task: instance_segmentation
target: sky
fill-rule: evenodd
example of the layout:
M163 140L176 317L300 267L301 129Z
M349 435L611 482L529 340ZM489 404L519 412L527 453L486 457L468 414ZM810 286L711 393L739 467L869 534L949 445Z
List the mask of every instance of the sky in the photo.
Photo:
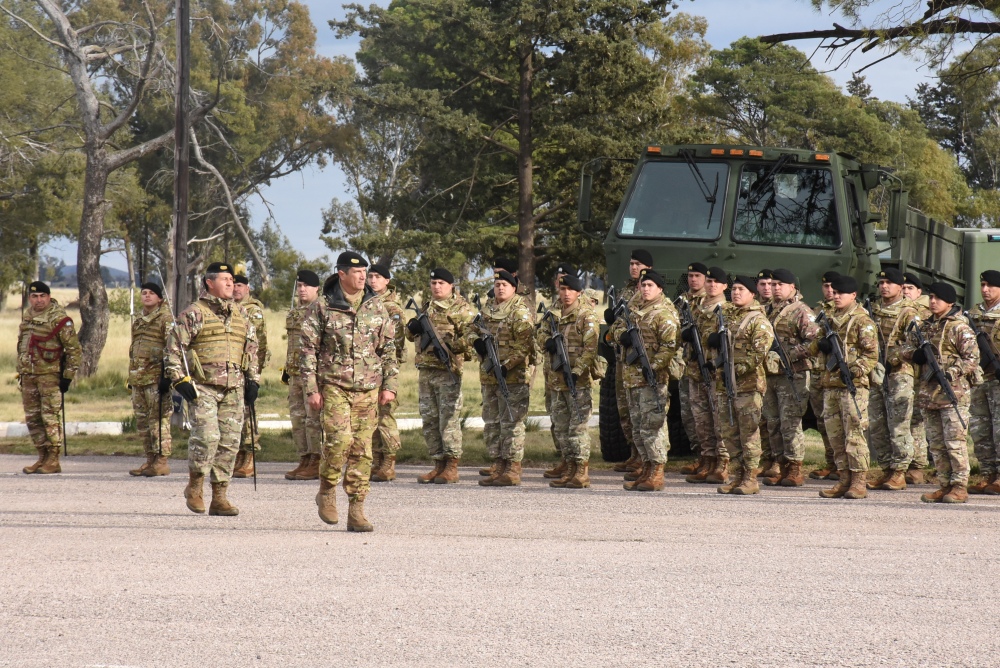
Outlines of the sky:
M851 24L842 16L816 11L808 0L680 0L678 11L706 17L708 21L707 41L715 49L723 49L740 37L830 28L834 22L847 26ZM335 166L322 170L311 168L275 181L261 192L269 203L276 222L296 249L310 259L329 254L319 237L322 226L322 211L335 198L350 200L350 194L346 192L342 175ZM895 56L862 72L877 98L904 103L908 96L913 97L917 84L934 81L933 74L916 61L900 56ZM353 57L358 47L358 39L338 40L328 25L329 20L344 17L342 3L325 0L301 0L309 7L312 19L317 28L317 50L321 55ZM827 72L842 88L855 71L881 56L877 51L849 61L845 67ZM76 264L76 244L64 239L55 241L44 249L44 253L61 257L70 265ZM269 214L259 197L249 201L252 226L259 227ZM126 269L125 258L120 254L107 254L102 262L105 266ZM832 68L819 53L813 57L813 64L821 72ZM816 42L795 42L794 46L810 55L815 48ZM896 0L879 3L884 7L896 4ZM377 4L387 4L387 0L378 0Z

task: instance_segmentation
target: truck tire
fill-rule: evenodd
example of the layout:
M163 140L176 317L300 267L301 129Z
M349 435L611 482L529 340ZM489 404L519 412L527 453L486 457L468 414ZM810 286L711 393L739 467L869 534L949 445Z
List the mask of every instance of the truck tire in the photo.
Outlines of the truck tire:
M629 458L631 450L621 426L618 410L615 382L615 367L616 361L613 355L604 355L609 362L606 374L600 384L599 426L601 454L605 462L621 462Z

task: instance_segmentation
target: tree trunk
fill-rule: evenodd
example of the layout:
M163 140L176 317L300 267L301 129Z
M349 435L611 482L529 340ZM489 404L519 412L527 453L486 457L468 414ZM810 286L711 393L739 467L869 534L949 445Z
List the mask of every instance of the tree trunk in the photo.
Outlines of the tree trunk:
M109 173L104 149L88 148L83 207L78 243L77 275L81 316L79 338L83 353L79 374L83 377L91 376L97 371L99 360L108 336L109 315L108 296L100 269L101 247L105 218L109 203L104 199Z
M519 72L518 115L519 131L518 144L517 175L519 195L518 202L518 279L527 286L529 299L533 305L535 296L535 267L534 246L535 226L533 214L533 174L532 97L531 93L533 80L532 59L533 49L531 44L525 40L519 47Z

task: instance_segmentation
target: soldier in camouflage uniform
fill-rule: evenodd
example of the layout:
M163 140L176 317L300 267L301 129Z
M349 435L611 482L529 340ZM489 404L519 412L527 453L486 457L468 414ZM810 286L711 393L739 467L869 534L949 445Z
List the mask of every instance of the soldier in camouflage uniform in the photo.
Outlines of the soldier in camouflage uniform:
M300 368L308 402L313 410L321 411L324 436L323 453L320 470L320 489L316 499L320 518L329 525L338 523L335 492L343 471L343 484L349 498L347 529L351 531L373 531L373 526L364 516L364 502L370 488L372 436L376 425L377 406L389 404L397 394L398 376L394 323L382 301L366 283L367 262L357 253L346 251L338 256L336 273L325 281L322 297L310 305L302 324Z
M914 394L913 366L898 356L906 337L905 327L918 316L916 306L902 295L903 275L897 268L887 268L879 273L878 286L881 298L871 305L871 314L879 331L880 353L885 361L885 376L882 384L873 384L869 395L869 442L880 470L868 484L868 489L902 490L906 488L905 474L913 458L913 439L910 431Z
M925 484L925 471L930 467L929 450L926 435L925 423L922 411L914 402L910 427L914 455L909 468L904 477L908 485ZM906 272L904 276L903 295L916 305L919 317L923 321L929 319L931 315L928 305L928 297L922 293L923 289L921 280L913 272ZM914 375L916 375L918 370L914 369Z
M802 420L809 398L810 374L812 363L809 347L819 332L813 312L805 303L796 289L796 277L787 269L779 268L772 271L772 284L773 300L768 314L776 339L766 358L767 388L763 404L763 413L769 435L772 457L780 466L777 476L763 478L764 484L797 487L804 483L803 463L805 452L805 441L802 428ZM779 346L791 365L792 380L789 380L778 352Z
M809 396L809 403L816 420L816 428L820 435L824 446L825 467L810 472L809 477L815 479L839 480L839 476L834 456L834 452L828 436L823 415L823 395L824 391L821 382L821 375L826 363L826 356L822 353L818 353L811 359L811 367L817 371L810 379ZM826 271L821 278L821 288L823 297L813 310L816 317L824 313L829 317L835 310L833 299L832 281L840 275L834 271ZM766 467L760 475L767 475Z
M232 475L244 417L244 404L255 402L259 388L259 377L256 332L245 309L233 301L233 270L230 264L217 262L208 266L204 279L205 291L198 300L183 311L166 339L165 375L174 382L174 388L193 408L192 428L188 444L189 482L184 492L187 507L193 512L204 513L203 484L205 476L210 473L212 499L208 510L211 515L234 516L240 511L227 500L227 489Z
M437 268L430 272L429 282L430 300L425 306L427 318L440 343L449 354L449 363L442 362L437 355L420 319L414 317L406 325L406 338L415 343L415 363L418 370L419 410L422 421L422 431L429 455L434 462L434 469L417 477L418 483L453 484L459 481L459 465L462 454L462 435L460 418L463 404L462 383L463 361L471 358L466 339L476 313L467 300L454 292L455 276L446 268ZM421 341L427 342L421 350Z
M633 343L623 318L617 319L611 330L612 335L623 349L623 383L627 391L629 412L633 419L633 435L643 463L641 470L636 477L626 474L624 489L632 491L661 491L664 486L663 472L670 446L666 419L670 400L668 386L671 368L678 348L679 318L673 303L663 295L664 278L652 269L642 269L639 280L639 293L629 302L630 316L641 338L649 364L656 377L656 384L651 386L647 380L638 356L630 365L628 359ZM679 360L676 370L680 376Z
M678 391L682 423L693 453L700 454L701 448L697 433L696 423L692 409L691 384L701 384L701 375L690 344L684 341L679 341L679 345L683 347L685 366L684 374L678 382ZM687 266L686 281L688 289L679 299L685 300L693 310L697 307L705 295L705 284L708 268L704 263L694 262ZM680 473L687 475L695 473L699 467L697 461L681 467Z
M953 405L936 378L921 376L916 400L924 412L928 437L940 487L937 491L920 496L923 502L964 503L968 497L967 489L970 470L967 446L967 431L971 386L982 382L979 351L975 334L962 315L960 307L956 306L957 296L954 287L945 283L935 283L928 287L931 318L917 324L933 350L930 354L924 347L917 347L917 336L912 330L900 354L903 360L925 366L931 353L947 378L957 399L957 407Z
M716 422L720 425L722 438L726 448L725 454L719 456L710 478L721 483L717 490L721 494L751 495L759 492L756 474L761 452L760 426L763 395L766 389L764 362L774 340L773 330L761 306L755 299L755 281L754 277L736 276L731 287L732 304L722 304L719 308L728 333L727 341L723 341L721 327L717 326L707 338L708 349L713 351L712 363L718 370L715 391ZM725 380L727 372L734 384L735 396L731 401L726 391ZM737 461L738 469L733 479L729 480L729 465L731 458ZM724 344L731 366L722 364L722 348Z
M565 464L561 476L550 481L550 487L580 489L590 486L589 470L590 442L588 424L592 411L591 385L592 373L596 365L597 349L600 336L600 324L594 310L582 300L583 280L573 272L561 275L559 290L560 311L556 321L557 331L561 334L571 374L575 384L576 394L571 394L562 370L553 371L553 363L559 361L557 340L552 336L552 328L543 322L538 329L538 346L546 351L545 373L549 399L548 411L552 421L554 441L561 444L560 451Z
M171 439L170 422L173 406L170 390L170 382L164 374L164 350L167 336L173 325L173 317L168 305L164 300L161 286L154 283L145 283L140 286L140 297L142 304L142 312L132 323L128 385L131 389L131 396L137 431L142 438L146 461L139 467L129 471L130 475L150 477L168 475L170 471L168 459L171 453Z
M234 301L244 308L257 335L258 349L257 355L259 372L262 373L270 359L263 303L250 295L249 279L241 270L238 264L234 281ZM245 478L254 476L255 453L260 451L258 428L256 424L251 425L250 407L246 405L241 435L241 444L236 460L233 473L233 478Z
M551 415L552 405L552 399L554 391L550 383L549 365L550 361L547 355L542 354L539 341L544 341L542 325L539 321L536 325L536 357L544 360L545 398L545 412ZM562 444L557 432L555 422L550 422L550 430L558 461L554 467L543 472L543 477L549 479L561 479L568 468L567 460L562 451ZM566 275L577 275L577 270L567 263L560 263L556 268L553 281L554 297L554 302L558 303L559 299L561 278ZM589 298L585 297L581 302L581 306L594 310Z
M370 478L371 482L387 482L396 479L395 467L396 454L401 446L399 431L394 413L399 401L395 398L387 404L379 406L377 427L373 435L372 444L373 464ZM404 312L402 300L395 290L389 288L391 273L386 265L374 264L369 267L367 283L381 299L393 322L395 333L395 347L397 359L397 367L405 361L405 329L402 322Z
M765 315L770 316L773 293L773 271L765 268L758 271L756 277L755 298L764 310ZM780 460L780 453L776 456L772 454L768 429L766 419L762 411L759 429L762 458L771 461Z
M319 296L320 279L314 271L303 269L298 272L296 278L296 294L298 302L291 307L286 316L287 349L285 366L282 375L282 382L289 386L288 399L293 438L300 460L296 468L283 474L286 480L318 480L323 433L319 412L312 409L307 402L306 386L302 382L300 358L302 323L309 307Z
M1000 321L1000 271L988 270L981 274L981 293L983 301L970 310L969 314L972 321L983 335L977 341L980 351L980 363L984 377L984 382L974 387L971 394L969 432L974 444L974 451L980 467L981 481L968 487L968 493L996 495L1000 493L1000 383L995 370L988 364L989 352L996 356L1000 346L1000 330L997 326Z
M866 479L869 462L869 450L865 435L868 424L867 416L870 375L878 362L878 347L877 328L862 306L857 303L858 284L855 278L848 276L837 276L831 282L835 310L826 316L841 347L857 393L852 395L843 381L838 366L832 370L822 367L819 382L823 390L823 416L839 476L837 486L820 492L822 498L838 498L859 499L867 497ZM811 347L811 352L831 355L834 346L822 331Z
M48 285L40 281L29 283L28 290L30 307L24 312L19 328L17 351L17 372L28 431L38 452L38 461L22 470L25 474L60 474L59 451L64 438L60 417L63 398L80 366L82 353L73 322L61 305L52 298Z
M480 358L480 379L482 387L484 431L483 437L494 465L479 472L486 476L478 482L482 486L511 486L520 484L524 443L525 423L529 402L529 367L534 351L534 324L532 312L515 292L519 281L504 269L494 275L494 297L487 302L482 311L482 326L489 330L497 343L497 353L509 392L507 400L502 397L493 370L486 371L487 346L479 327L471 327L467 339Z

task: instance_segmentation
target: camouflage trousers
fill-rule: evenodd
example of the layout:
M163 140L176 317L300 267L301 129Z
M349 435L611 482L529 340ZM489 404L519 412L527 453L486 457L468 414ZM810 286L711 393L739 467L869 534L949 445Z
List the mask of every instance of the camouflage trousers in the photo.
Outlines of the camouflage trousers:
M248 452L251 451L260 452L259 433L259 427L255 424L251 429L251 414L249 405L244 405L244 417L241 431L240 446L239 450Z
M321 418L324 437L319 475L333 486L337 485L343 476L343 486L350 500L364 500L369 492L372 457L372 436L376 426L378 399L378 390L364 391L349 391L335 385L325 385L320 388L323 399Z
M968 486L970 471L967 442L967 432L959 420L959 411L968 425L970 400L969 395L964 395L959 398L959 406L957 410L951 406L941 409L923 409L931 452L940 485L944 486L956 484Z
M634 445L633 424L630 415L628 393L624 385L623 376L624 361L618 359L615 368L615 385L617 406L622 430L625 437L630 446Z
M561 446L562 457L569 461L588 462L590 457L590 439L588 425L592 412L592 398L589 386L579 386L575 400L568 390L550 390L549 395L549 412L554 437Z
M925 469L929 467L929 449L926 434L925 421L922 409L914 405L910 426L911 434L914 445L914 456L911 464L911 468L916 468Z
M493 459L502 459L520 462L523 458L525 434L525 419L529 408L530 389L528 384L509 384L509 402L500 395L499 385L483 384L481 389L483 402L482 415L484 426L483 436L489 455Z
M762 411L761 419L758 427L758 431L760 436L761 452L762 457L770 461L781 460L782 456L780 444L778 444L778 452L776 453L773 451L766 417L764 416Z
M32 440L36 448L60 449L63 441L61 421L62 398L59 386L59 374L22 374L20 378L22 401L25 413L25 421Z
M559 436L556 431L555 422L551 420L550 427L550 433L557 456L561 458L563 457L563 447ZM552 410L552 394L554 391L546 384L545 391L545 413L551 416Z
M737 393L732 406L733 424L729 423L729 402L725 392L716 392L716 419L719 425L726 453L720 457L739 463L746 471L758 468L762 451L759 425L761 421L763 398L759 392Z
M453 380L448 370L425 368L418 370L419 381L419 411L422 421L422 431L428 453L434 461L449 458L461 459L462 454L461 412L463 405L460 374L457 382Z
M869 431L868 436L871 452L879 468L906 471L913 458L913 439L910 427L914 402L914 377L908 373L896 372L886 376L882 386L874 386L870 389L868 413L869 417ZM885 408L887 401L892 413Z
M783 375L775 375L767 377L767 390L764 396L762 412L767 429L770 457L768 457L768 450L762 447L762 455L774 462L802 462L805 454L805 442L802 427L802 418L808 406L810 374L806 371L794 374L792 383Z
M229 388L197 383L198 396L193 403L192 426L188 443L188 463L190 472L210 475L211 482L228 482L231 478L238 449L244 414L243 387Z
M690 387L701 382L699 380L684 376L678 383L678 391L682 424L691 446L692 453L700 453L701 449L698 437L696 423L692 408L691 391Z
M823 392L823 416L828 436L833 450L835 465L838 471L847 470L858 472L867 472L870 462L869 449L865 435L868 425L867 409L869 392L867 388L858 387L856 392L857 406L848 389L826 388ZM861 413L860 419L858 413L859 409Z
M160 454L169 457L172 449L171 430L170 422L173 409L173 403L169 393L161 398L158 388L156 383L137 387L133 386L131 392L131 399L136 422L137 431L142 440L145 455Z
M658 385L655 389L645 385L627 389L630 414L637 418L633 424L633 433L635 445L643 461L658 464L666 463L670 446L668 428L666 417L669 407L670 397L667 385ZM658 405L657 398L664 408Z
M969 423L969 433L973 440L975 456L978 460L981 473L986 476L1000 471L1000 382L994 379L973 388L971 395L971 406Z
M289 378L289 390L288 399L290 418L292 425L292 435L299 458L308 454L320 455L323 438L323 432L319 412L312 409L308 406L305 386L297 374Z
M699 381L691 381L688 387L689 401L696 427L697 441L700 447L700 457L727 457L716 415L712 411L709 404L708 391L704 384ZM714 388L710 391L715 392Z
M379 406L377 412L377 425L372 437L372 452L379 452L387 456L394 456L401 446L400 436L394 412L398 405L398 401L394 399L387 404Z
M824 455L827 469L836 469L836 464L834 456L833 449L828 436L823 415L824 409L824 391L819 382L819 374L817 373L811 380L809 391L809 402L816 420L816 428L821 436L824 447Z

